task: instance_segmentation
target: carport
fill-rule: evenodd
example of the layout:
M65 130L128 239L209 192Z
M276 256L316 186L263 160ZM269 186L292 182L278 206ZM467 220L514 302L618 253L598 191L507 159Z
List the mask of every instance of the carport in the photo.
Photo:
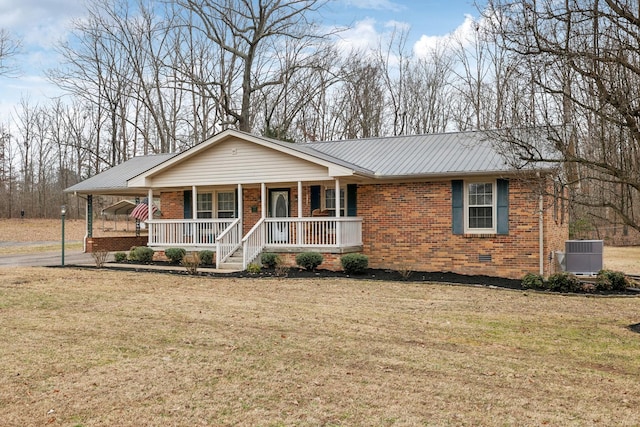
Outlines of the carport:
M105 224L106 216L109 215L113 216L114 225L112 230L116 231L118 230L117 225L118 218L121 214L125 216L126 226L126 231L129 231L130 213L135 209L136 205L134 202L127 200L122 200L118 202L107 207L103 209L101 213L102 221L102 226L103 232L106 231Z

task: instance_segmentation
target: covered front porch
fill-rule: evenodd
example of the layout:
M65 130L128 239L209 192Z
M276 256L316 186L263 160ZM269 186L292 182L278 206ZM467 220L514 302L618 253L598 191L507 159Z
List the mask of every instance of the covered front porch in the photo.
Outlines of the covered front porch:
M246 268L249 263L256 262L261 252L294 252L313 251L331 253L342 253L362 250L362 218L345 215L345 189L337 179L326 186L287 183L279 183L269 186L265 184L244 186L239 183L233 191L233 197L228 197L229 187L211 187L201 188L194 186L189 190L182 190L183 218L152 219L146 221L148 233L148 246L157 250L178 247L193 251L207 249L215 252L217 268ZM160 202L167 204L181 192L161 192ZM343 194L340 198L331 199L328 203L319 196L321 192L328 194ZM200 218L200 216L218 216L227 212L234 212L234 218ZM154 191L149 190L148 198L153 201ZM216 205L216 199L220 199L220 205L226 200L223 207ZM162 208L164 212L170 215L171 209ZM211 207L206 203L213 200ZM355 192L352 197L355 204Z

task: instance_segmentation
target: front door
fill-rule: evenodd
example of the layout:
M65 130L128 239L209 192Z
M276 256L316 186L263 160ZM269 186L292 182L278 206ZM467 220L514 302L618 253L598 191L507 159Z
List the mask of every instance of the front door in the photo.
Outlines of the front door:
M269 191L270 211L270 216L273 218L289 218L289 189L272 189ZM289 239L289 228L287 222L274 222L271 231L272 243L288 243Z

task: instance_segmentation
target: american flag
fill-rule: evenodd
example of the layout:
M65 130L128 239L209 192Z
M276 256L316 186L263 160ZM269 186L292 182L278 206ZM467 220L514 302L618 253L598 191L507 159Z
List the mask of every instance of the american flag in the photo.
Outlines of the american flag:
M145 198L134 208L130 214L130 217L143 221L147 220L148 216L148 200L149 199ZM152 204L152 210L154 214L158 210L156 206Z

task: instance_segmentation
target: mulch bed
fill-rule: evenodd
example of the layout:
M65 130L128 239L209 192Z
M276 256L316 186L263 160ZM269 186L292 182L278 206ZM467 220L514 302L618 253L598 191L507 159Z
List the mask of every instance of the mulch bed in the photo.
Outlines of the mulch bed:
M382 269L367 269L364 273L356 275L348 275L341 271L335 271L319 269L315 271L310 271L292 266L284 274L272 269L263 268L260 273L250 273L246 271L225 273L208 272L199 269L198 276L220 277L249 278L344 278L390 281L422 282L456 284L482 286L493 288L502 288L518 290L530 290L522 287L521 280L481 275L466 275L449 272L412 272L406 275L394 270ZM168 274L188 275L189 274L183 266L160 261L155 261L150 264L135 263L128 261L128 270L161 272ZM622 295L640 296L640 289L629 288L625 291L578 292L587 295ZM151 266L155 265L176 267L171 270L154 270ZM555 293L550 291L536 290L537 291Z

